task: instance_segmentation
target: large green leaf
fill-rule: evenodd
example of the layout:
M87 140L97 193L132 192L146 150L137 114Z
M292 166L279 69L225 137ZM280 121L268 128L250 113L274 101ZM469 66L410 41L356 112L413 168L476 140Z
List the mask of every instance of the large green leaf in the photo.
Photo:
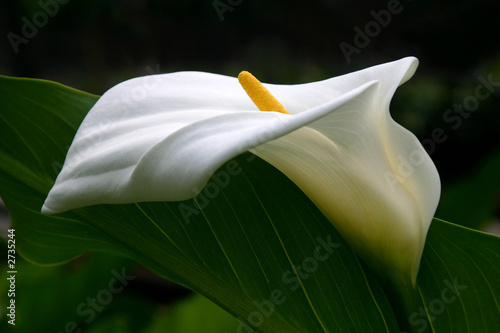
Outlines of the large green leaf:
M0 332L66 332L68 327L75 327L67 331L78 332L79 329L86 332L90 326L100 325L108 317L127 316L127 332L135 332L153 320L152 315L155 308L154 303L135 293L131 290L130 285L136 279L131 268L134 263L122 257L102 255L83 256L80 260L63 265L51 267L44 267L31 264L17 257L16 264L15 298L16 304L16 326L9 324L11 318L4 316L5 310L9 304L10 299L8 292L10 285L7 261L0 263L0 306L2 313L0 320ZM120 285L115 276L123 271L132 278L126 281L128 285ZM116 292L111 292L109 287L111 281L114 288ZM3 253L7 252L7 246L0 246Z
M16 261L16 268L19 273L16 277L16 326L8 324L9 317L0 316L0 332L66 332L68 327L75 327L75 333L80 329L84 332L93 333L101 332L138 333L195 333L199 332L210 333L235 332L239 324L238 320L216 305L197 293L167 306L155 304L151 299L137 292L137 288L141 288L152 281L137 274L138 265L122 257L98 254L84 256L74 261L61 265L45 267L31 264L18 257ZM0 309L6 309L9 304L8 292L10 284L6 257L0 259ZM124 269L128 278L122 288L116 278L116 274L122 274ZM7 254L7 245L0 240L0 251ZM162 293L169 292L165 288L160 288L156 291ZM116 290L110 290L110 281Z
M429 233L422 261L419 277L419 287L425 306L425 310L431 319L430 324L423 323L419 308L410 314L410 323L421 332L425 332L424 328L434 332L498 332L500 325L500 242L498 237L472 230L439 220L435 219Z
M45 81L5 78L0 78L0 93L3 103L0 115L0 193L9 208L18 236L18 251L28 259L40 263L55 263L68 260L86 251L101 251L114 252L141 262L160 275L198 291L261 332L398 332L395 316L382 289L373 274L363 266L332 226L299 189L274 168L251 155L245 154L223 166L196 199L183 202L168 202L93 206L54 216L40 215L39 210L59 170L77 127L97 97ZM470 302L469 296L494 300L499 298L498 283L494 284L497 277L499 239L434 220L431 228L420 275L422 300L427 304L441 295L443 281L467 273L472 292L459 294L455 302L462 305L463 312L454 310L450 304L432 323L437 332L461 331L464 326L457 327L456 315L470 322L485 317L486 332L498 326L498 300L479 305ZM470 252L471 261L460 260L463 250L455 244L462 239L474 239L470 246L482 244ZM409 328L423 333L412 312L400 315L400 322L409 319ZM444 228L449 241L444 243L438 236ZM241 332L250 331L242 325L238 328ZM459 266L452 258L461 261Z

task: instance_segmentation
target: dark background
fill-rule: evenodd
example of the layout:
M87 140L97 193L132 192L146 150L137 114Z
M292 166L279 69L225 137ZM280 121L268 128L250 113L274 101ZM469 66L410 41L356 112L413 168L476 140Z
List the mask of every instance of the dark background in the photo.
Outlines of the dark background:
M498 220L500 206L500 86L455 128L443 119L445 112L475 94L479 76L500 82L500 41L498 34L500 2L483 0L453 1L401 0L399 13L390 16L390 21L362 47L347 60L339 46L342 42L355 46L356 27L364 31L366 25L375 20L373 14L387 9L389 1L345 1L313 0L307 1L223 0L216 2L209 0L162 1L158 0L40 0L1 0L0 5L0 74L52 80L99 95L117 83L136 76L185 70L199 70L236 76L241 70L249 70L264 82L291 84L319 80L411 55L420 59L420 66L415 76L398 90L390 107L394 118L424 141L432 138L433 131L440 128L446 137L444 142L435 144L429 152L439 171L443 182L443 195L438 217L477 228L485 221ZM139 280L137 290L160 302L171 301L183 292L169 286L165 293L158 292L158 286L146 287ZM12 38L24 38L17 46ZM166 294L166 300L156 298ZM218 4L219 14L214 4Z

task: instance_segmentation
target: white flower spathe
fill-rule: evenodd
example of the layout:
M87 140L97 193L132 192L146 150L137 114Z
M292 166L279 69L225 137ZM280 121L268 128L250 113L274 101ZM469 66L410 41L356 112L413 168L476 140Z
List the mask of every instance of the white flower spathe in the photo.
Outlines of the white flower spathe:
M417 58L410 57L323 81L294 85L265 85L290 113L264 112L258 110L234 77L198 72L183 72L150 76L128 80L112 88L104 94L90 111L78 130L61 171L42 208L43 213L57 213L89 205L154 201L177 201L191 198L201 190L215 170L235 156L249 150L277 168L295 183L320 209L346 240L369 265L381 274L406 275L415 283L426 236L440 197L440 181L436 168L415 136L395 122L389 115L389 104L396 89L413 75L418 65Z

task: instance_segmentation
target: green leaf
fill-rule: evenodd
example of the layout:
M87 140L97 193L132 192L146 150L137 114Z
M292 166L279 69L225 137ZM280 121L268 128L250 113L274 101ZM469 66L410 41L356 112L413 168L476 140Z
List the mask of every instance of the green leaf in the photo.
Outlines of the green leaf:
M45 267L31 264L17 257L16 263L15 297L16 305L16 326L7 323L11 318L5 316L5 311L11 299L8 295L10 285L7 261L0 263L0 307L2 311L2 316L0 320L0 331L5 333L10 332L78 332L79 329L86 332L88 327L99 326L103 319L110 316L124 315L128 316L127 325L131 332L136 332L151 320L154 308L152 302L132 293L128 285L120 289L113 272L121 273L124 268L127 274L131 274L133 262L120 257L105 255L91 255L64 265ZM7 253L7 247L0 243L0 249L3 253ZM116 289L116 293L108 289L111 281ZM93 298L96 306L90 303ZM66 327L75 327L68 331Z
M300 190L277 170L250 154L245 154L221 167L200 195L189 201L93 206L54 216L42 216L39 211L62 163L77 127L97 97L45 81L7 78L0 78L0 96L3 102L0 118L0 194L7 204L18 236L18 251L30 260L45 264L63 262L88 251L113 252L139 261L160 275L199 292L261 332L399 332L394 313L374 275L364 268L353 252L319 211ZM471 287L476 303L464 292L431 322L436 332L468 332L456 316L471 322L483 317L485 332L498 327L498 300L500 293L497 281L500 261L497 255L500 243L498 238L435 220L431 227L419 277L422 298L432 316L432 301L440 297L447 279L469 275L465 280ZM399 316L400 322L409 321L412 331L420 331L420 318L411 311ZM471 240L466 252L470 257L465 261L462 240ZM482 306L475 305L484 298L489 300ZM462 305L462 313L454 308L455 304ZM240 331L248 330L241 324Z
M97 101L98 97L71 89L48 81L0 77L0 95L3 102L0 114L0 176L0 196L9 203L12 219L20 235L29 235L29 239L22 238L17 240L18 246L17 251L22 254L24 249L31 252L25 256L31 258L30 253L36 254L32 260L42 263L52 263L66 261L79 255L83 252L102 249L107 240L105 235L82 222L64 217L50 217L39 214L41 201L51 187L64 162L65 156L76 130L90 108Z
M195 294L186 299L176 303L171 310L168 311L167 314L161 313L156 317L156 321L142 333L197 333L201 332L210 333L237 332L238 326L240 325L238 320L204 297L198 294Z
M431 325L423 324L419 308L410 314L410 321L421 333L425 327L430 332L497 332L500 325L500 242L499 237L472 230L439 220L434 219L428 236L419 274L419 287L425 306L425 310L431 319Z

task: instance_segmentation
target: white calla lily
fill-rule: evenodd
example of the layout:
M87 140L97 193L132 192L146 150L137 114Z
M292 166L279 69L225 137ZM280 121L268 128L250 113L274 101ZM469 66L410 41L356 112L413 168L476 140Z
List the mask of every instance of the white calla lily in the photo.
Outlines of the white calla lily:
M277 168L293 181L319 208L347 241L368 264L382 275L409 277L415 283L427 232L439 200L440 182L435 166L415 136L395 122L389 115L389 105L396 88L414 74L418 63L417 58L409 57L324 81L294 85L265 85L290 114L259 111L234 77L198 72L184 72L143 77L125 81L106 92L90 111L78 130L59 175L42 208L43 213L56 213L89 205L154 201L174 201L192 198L202 189L216 169L235 156L249 150Z

